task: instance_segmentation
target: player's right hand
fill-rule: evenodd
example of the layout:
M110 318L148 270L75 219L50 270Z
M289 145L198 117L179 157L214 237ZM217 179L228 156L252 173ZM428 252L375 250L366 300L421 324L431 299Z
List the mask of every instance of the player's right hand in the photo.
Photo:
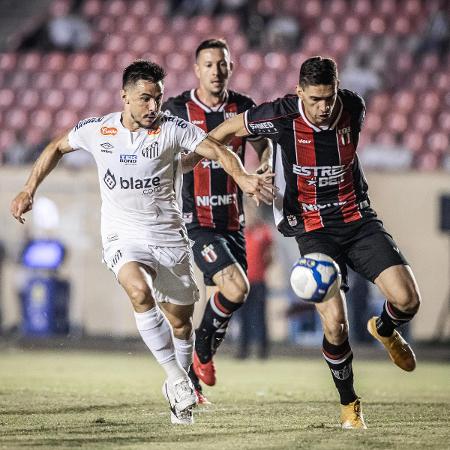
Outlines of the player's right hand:
M10 207L10 211L14 218L23 224L26 220L21 216L25 213L31 210L32 208L33 199L32 195L27 192L21 191L12 201Z

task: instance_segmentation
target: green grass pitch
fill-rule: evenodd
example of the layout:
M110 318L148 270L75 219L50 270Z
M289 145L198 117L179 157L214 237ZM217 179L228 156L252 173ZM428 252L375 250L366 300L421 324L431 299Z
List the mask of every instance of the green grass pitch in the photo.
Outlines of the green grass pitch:
M205 390L214 406L196 409L194 426L174 426L170 424L169 411L161 392L163 373L150 356L144 353L75 352L3 350L0 355L0 449L51 449L55 448L120 449L287 449L443 449L450 448L449 418L450 414L449 365L420 362L414 373L404 373L388 361L364 361L357 359L354 363L357 392L363 399L363 409L369 430L340 430L338 401L328 369L321 359L314 360L287 358L276 358L263 362L255 361L241 362L223 357L217 358L218 384Z

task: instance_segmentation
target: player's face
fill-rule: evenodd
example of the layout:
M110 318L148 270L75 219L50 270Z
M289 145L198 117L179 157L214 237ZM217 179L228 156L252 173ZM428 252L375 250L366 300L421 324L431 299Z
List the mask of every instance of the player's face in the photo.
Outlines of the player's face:
M331 120L336 102L338 85L337 83L330 85L307 85L302 88L299 84L297 87L297 94L302 101L305 114L312 123L318 126L323 126L328 124Z
M164 90L163 82L161 81L155 83L145 80L138 80L137 82L126 87L126 89L122 91L122 95L125 105L125 112L129 114L132 120L142 128L151 128L158 116L161 108Z
M198 56L197 61L194 67L196 75L199 80L200 88L204 89L207 93L214 95L220 95L226 90L229 78L232 72L232 64L229 53L226 49L216 48L209 48L201 51Z

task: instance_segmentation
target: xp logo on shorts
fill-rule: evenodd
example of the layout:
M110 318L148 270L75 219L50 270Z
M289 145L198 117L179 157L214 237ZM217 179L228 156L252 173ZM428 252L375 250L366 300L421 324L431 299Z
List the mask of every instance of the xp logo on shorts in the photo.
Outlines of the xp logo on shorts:
M108 169L103 179L107 187L111 190L116 186L116 179L113 173Z
M147 146L142 149L142 155L147 158L155 158L159 156L159 149L158 142L156 141L151 144Z
M217 259L217 253L215 252L213 244L210 244L206 246L205 245L201 253L206 262L211 263L215 262Z

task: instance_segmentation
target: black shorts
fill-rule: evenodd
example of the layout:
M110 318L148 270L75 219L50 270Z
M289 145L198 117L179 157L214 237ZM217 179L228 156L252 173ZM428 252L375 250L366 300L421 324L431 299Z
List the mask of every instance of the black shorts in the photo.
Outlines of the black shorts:
M209 286L214 286L215 284L212 279L215 274L227 267L236 263L240 265L246 274L247 266L245 240L243 232L238 231L234 232L218 232L208 229L200 229L196 228L188 231L189 238L194 241L193 252L195 262L204 275L205 284Z
M316 252L323 253L331 257L339 264L342 275L342 285L344 292L348 290L347 265L360 274L369 281L373 282L383 270L395 265L408 265L407 261L399 250L391 235L385 230L381 221L374 218L369 218L336 227L329 227L304 233L296 237L301 255Z

